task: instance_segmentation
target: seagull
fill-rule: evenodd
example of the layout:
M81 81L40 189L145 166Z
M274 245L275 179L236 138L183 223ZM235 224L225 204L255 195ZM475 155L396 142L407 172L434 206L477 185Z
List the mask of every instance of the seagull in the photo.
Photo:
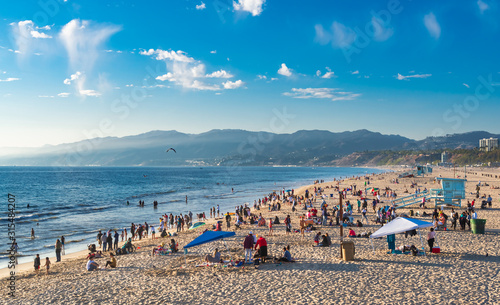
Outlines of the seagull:
M176 154L176 150L174 148L170 148L165 151L168 152L171 150L175 152Z

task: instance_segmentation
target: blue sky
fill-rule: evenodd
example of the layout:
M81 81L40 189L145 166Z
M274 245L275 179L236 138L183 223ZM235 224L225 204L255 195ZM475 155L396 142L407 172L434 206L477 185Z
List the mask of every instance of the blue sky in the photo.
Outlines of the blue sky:
M126 136L154 130L175 130L191 133L230 128L287 133L303 129L318 129L335 131L366 129L387 134L398 134L415 139L476 130L499 132L500 93L500 9L497 1L430 1L335 1L211 0L117 1L43 0L19 2L2 1L0 5L0 147L28 147L77 141L98 136Z

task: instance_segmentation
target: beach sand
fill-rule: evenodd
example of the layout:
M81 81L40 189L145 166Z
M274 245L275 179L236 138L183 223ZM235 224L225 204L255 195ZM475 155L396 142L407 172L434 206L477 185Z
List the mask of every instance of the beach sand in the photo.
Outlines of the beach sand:
M471 201L475 195L475 186L479 180L490 185L482 187L481 194L491 194L493 198L493 209L477 210L479 218L487 219L485 235L458 230L438 231L437 238L442 253L424 256L398 255L387 254L387 242L383 239L374 240L375 252L368 238L353 238L356 250L354 261L347 262L340 260L339 228L335 226L317 226L317 230L329 233L334 244L328 248L312 248L315 230L302 238L299 233L285 234L284 217L289 213L292 217L292 228L298 228L299 217L304 211L300 209L293 213L288 205L283 205L280 212L269 212L266 208L253 213L262 213L268 219L277 215L282 223L274 226L274 236L268 236L267 228L244 224L241 230L236 230L236 236L226 241L234 260L243 258L242 241L250 230L267 238L270 255L281 256L283 246L290 245L292 256L298 261L294 263L265 263L256 268L251 264L244 267L194 267L216 247L223 250L225 245L220 241L189 249L187 256L180 253L164 256L151 256L152 248L164 240L168 243L171 238L133 242L141 248L135 253L117 257L118 268L89 272L85 270L86 252L64 256L61 263L53 263L50 275L35 276L31 263L17 267L16 298L8 297L8 281L3 280L1 304L83 304L259 304L270 303L293 304L387 304L498 304L500 293L500 189L490 189L500 186L500 169L485 172L469 169L466 198ZM399 178L400 184L390 183L399 174L395 172L371 176L369 187L389 187L402 196L405 189L412 191L410 184L413 180L422 188L437 188L433 181L435 176L453 177L453 169L434 169L434 173L424 178ZM181 247L197 237L208 225L174 237ZM374 215L369 202L368 209L369 226L353 229L358 233L375 231L381 226L373 224ZM414 244L420 249L419 236L407 238L398 234L395 245ZM340 184L341 188L356 184L360 190L365 180L344 179ZM355 197L349 195L347 199L354 203L355 220L362 218L357 210ZM398 209L398 213L409 213L410 209L422 212L418 205L403 209ZM338 204L338 194L328 200L329 204ZM305 186L295 191L301 193L314 186ZM329 181L319 185L332 187L336 182ZM102 267L108 258L96 259ZM221 251L224 259L230 259L226 251ZM429 204L426 212L431 213L433 205ZM325 194L329 195L334 190L326 189ZM430 221L430 216L417 218ZM319 209L320 200L314 205ZM381 198L388 205L389 200ZM458 171L454 175L464 175ZM215 223L213 219L206 223Z

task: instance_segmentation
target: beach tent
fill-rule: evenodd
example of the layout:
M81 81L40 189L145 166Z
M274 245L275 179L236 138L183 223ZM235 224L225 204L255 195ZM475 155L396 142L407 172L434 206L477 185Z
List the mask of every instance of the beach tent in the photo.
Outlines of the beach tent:
M425 254L425 249L422 241L422 237L419 229L430 227L434 225L430 222L428 222L412 218L398 217L397 218L388 223L372 234L369 238L376 238L383 237L389 235L401 233L408 231L414 230L416 229L419 233L421 244ZM372 243L372 249L373 247L373 241Z
M224 240L224 238L232 237L236 234L235 232L219 231L206 231L195 239L185 246L183 248L185 249L184 253L184 257L187 252L187 248L188 248L201 245L207 243L222 239L224 242L225 247L229 254L230 254L229 250ZM186 261L186 256L185 259ZM232 257L231 260L232 262Z
M182 248L184 248L184 249L215 241L221 239L227 238L235 235L235 232L217 231L206 231L198 237Z

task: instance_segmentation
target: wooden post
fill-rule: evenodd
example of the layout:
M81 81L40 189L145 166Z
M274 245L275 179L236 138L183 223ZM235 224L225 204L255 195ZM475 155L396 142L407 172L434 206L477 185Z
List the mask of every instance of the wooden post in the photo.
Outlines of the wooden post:
M340 256L342 259L342 252L343 234L343 201L342 203L343 195L342 193L339 189L339 214L340 232L340 242L341 246L340 251Z

